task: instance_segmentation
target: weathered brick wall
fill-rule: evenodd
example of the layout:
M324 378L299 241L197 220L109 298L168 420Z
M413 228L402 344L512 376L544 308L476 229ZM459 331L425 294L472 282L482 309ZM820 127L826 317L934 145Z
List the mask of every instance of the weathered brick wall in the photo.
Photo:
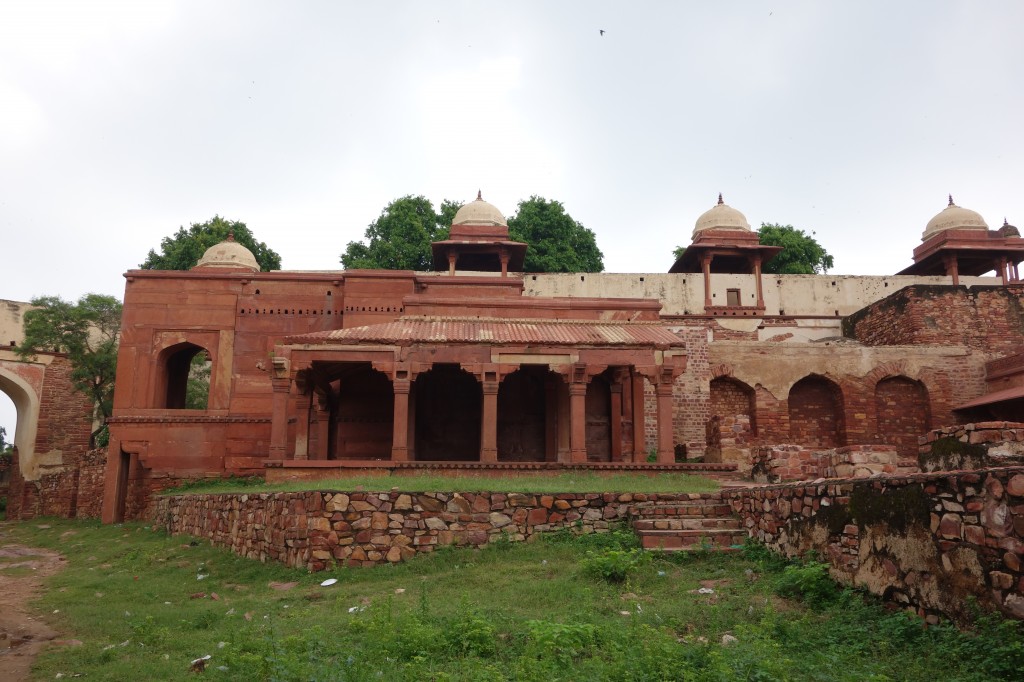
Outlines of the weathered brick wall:
M16 463L12 468L12 479L8 500L7 519L30 519L36 516L56 516L66 518L99 518L102 505L105 469L107 453L105 447L87 451L58 467L50 467L36 480L24 480Z
M171 533L184 533L209 539L216 545L227 547L237 554L262 561L271 560L316 571L338 564L356 566L395 563L446 545L482 546L503 537L516 541L528 540L536 534L569 527L581 533L606 530L613 521L625 519L633 504L652 501L723 500L723 493L679 494L586 493L541 495L510 493L469 493L339 492L318 491L287 493L158 496L148 518Z
M869 345L959 344L994 355L1005 355L1020 351L1024 344L1024 287L980 286L968 288L964 286L911 285L844 319L844 334Z
M1008 467L967 472L882 476L858 481L840 480L773 486L725 493L751 536L786 556L801 555L813 550L828 563L833 576L842 582L858 586L900 604L935 623L941 615L965 622L970 616L969 596L1014 618L1024 619L1024 467Z
M64 355L52 355L45 368L39 390L40 408L34 447L33 462L29 463L30 479L26 480L18 460L12 467L8 496L7 517L13 519L28 519L40 514L74 517L77 497L79 463L87 452L92 428L92 406L88 398L74 388L71 378L72 365Z
M918 458L921 470L927 472L936 471L967 470L1024 464L1024 423L1012 422L982 422L978 423L953 426L932 430L920 439Z
M929 428L929 409L925 390L922 384L903 377L891 377L878 382L875 388L875 402L877 431L884 441L896 446L901 455L912 456L917 454L918 440Z
M812 446L835 447L845 444L846 440L842 395L836 386L822 378L810 377L795 384L788 395L788 404L790 428L790 441Z

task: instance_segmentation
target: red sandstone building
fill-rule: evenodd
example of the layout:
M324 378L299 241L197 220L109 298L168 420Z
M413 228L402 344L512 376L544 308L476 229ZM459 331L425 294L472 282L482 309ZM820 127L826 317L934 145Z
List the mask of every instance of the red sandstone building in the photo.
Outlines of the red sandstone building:
M1024 257L1024 242L1009 225L992 232L977 213L951 205L929 223L912 265L896 276L766 275L761 269L779 249L761 246L743 214L721 201L697 220L691 244L666 274L522 274L525 245L510 240L502 213L479 197L458 211L448 240L434 244L434 272L388 271L260 272L251 253L232 240L213 247L191 271L128 271L117 383L103 502L104 521L137 516L153 490L185 478L258 473L313 476L354 468L447 465L510 467L598 466L670 468L684 453L749 469L752 448L788 444L825 449L856 445L890 445L905 457L915 455L919 436L936 427L977 419L1022 419L1024 391L1024 319L1017 266ZM184 409L189 372L196 354L210 362L207 408Z

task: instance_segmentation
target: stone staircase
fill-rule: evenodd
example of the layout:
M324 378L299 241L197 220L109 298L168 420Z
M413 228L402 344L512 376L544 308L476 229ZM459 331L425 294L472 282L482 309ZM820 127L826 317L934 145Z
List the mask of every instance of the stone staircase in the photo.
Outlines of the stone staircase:
M740 519L734 515L729 504L716 494L705 495L694 495L689 499L652 501L637 503L629 507L629 516L632 527L639 536L644 549L668 551L685 551L700 548L707 548L722 551L733 551L745 542L748 533L742 529Z

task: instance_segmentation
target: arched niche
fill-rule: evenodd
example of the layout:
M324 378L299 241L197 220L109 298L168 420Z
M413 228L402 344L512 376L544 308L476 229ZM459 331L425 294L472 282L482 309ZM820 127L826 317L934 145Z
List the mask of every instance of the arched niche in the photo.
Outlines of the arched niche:
M756 434L755 403L755 392L753 388L745 383L732 377L723 376L713 379L710 383L710 412L712 416L718 416L723 419L727 419L739 416L745 416L749 421L750 434Z
M845 445L845 422L843 416L843 399L840 387L834 382L820 375L809 375L796 383L790 390L788 400L788 408L790 424L790 437L793 443L813 447L831 448Z
M331 438L329 457L333 459L390 459L393 439L394 395L392 382L386 374L376 370L367 362L344 367L332 384L335 388L334 393Z
M892 376L881 380L875 385L876 431L879 442L895 445L899 454L905 456L916 456L918 452L918 437L930 430L930 412L928 391L922 382L911 379L905 376Z
M554 454L557 444L557 390L564 390L564 383L560 375L549 370L546 365L526 365L504 377L499 388L498 399L497 447L499 461L544 461Z
M17 414L14 434L8 434L8 438L12 438L18 454L20 472L27 478L35 478L35 454L34 447L37 435L40 406L39 397L34 389L16 374L0 367L0 390L9 397L14 405Z

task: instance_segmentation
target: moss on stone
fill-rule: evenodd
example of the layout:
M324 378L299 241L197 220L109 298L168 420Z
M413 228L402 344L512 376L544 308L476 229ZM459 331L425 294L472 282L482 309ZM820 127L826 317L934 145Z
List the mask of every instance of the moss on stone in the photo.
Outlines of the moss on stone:
M988 459L987 454L987 449L984 445L967 443L951 436L945 436L931 443L930 452L918 454L918 462L922 471L929 472L979 468L985 466Z
M928 497L919 483L878 491L870 485L855 485L850 497L849 511L854 521L859 527L863 528L879 523L886 523L893 532L905 533L911 526L918 525L928 528L929 524L930 505Z

